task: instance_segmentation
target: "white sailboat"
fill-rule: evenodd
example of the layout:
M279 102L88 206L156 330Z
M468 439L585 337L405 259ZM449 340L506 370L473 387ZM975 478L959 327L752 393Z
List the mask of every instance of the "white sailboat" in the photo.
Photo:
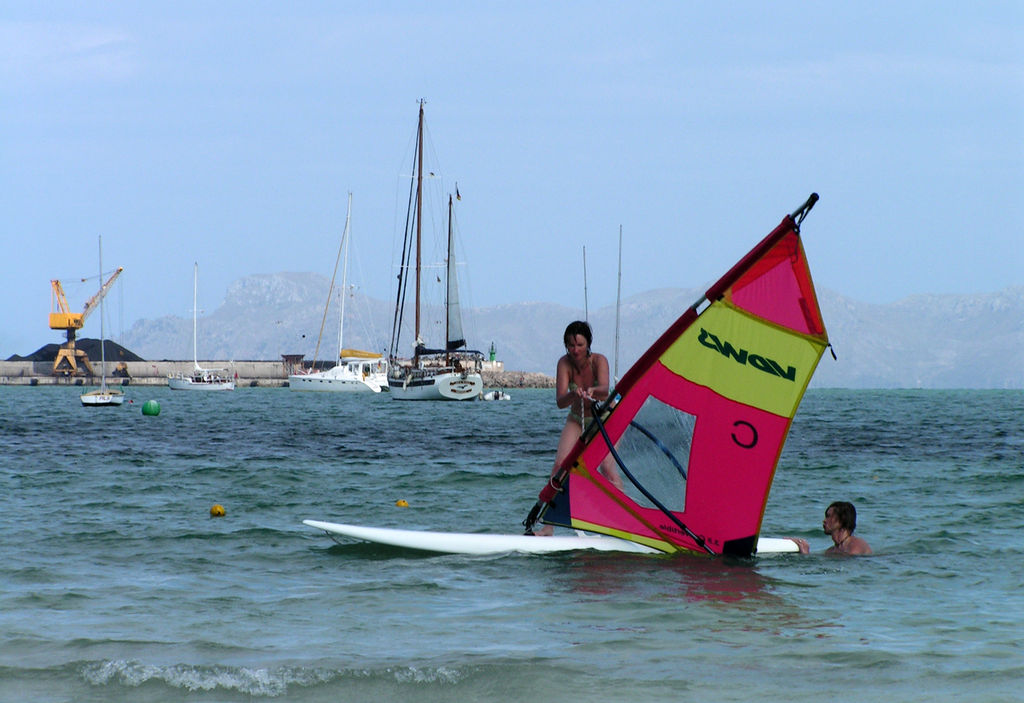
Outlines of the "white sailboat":
M352 196L349 192L347 215L338 257L343 259L343 273L338 342L338 364L327 370L289 375L289 386L292 390L328 392L379 392L388 390L388 364L382 355L360 350L343 348L345 307L345 300L347 296L347 276ZM334 282L332 278L324 313L326 317Z
M234 390L235 382L229 377L223 374L228 372L224 369L211 369L200 367L197 358L197 316L198 262L194 263L193 339L193 358L194 366L192 372L188 374L181 372L168 376L168 387L173 390L206 390L217 391Z
M101 348L101 384L99 389L89 391L81 395L80 399L83 406L88 407L119 406L124 403L124 394L120 389L108 388L106 383L105 364L105 291L101 290L100 304ZM102 250L102 238L99 237L99 281L103 281Z
M390 361L389 382L392 397L398 400L474 400L480 397L483 389L482 371L483 357L482 352L465 349L466 343L463 334L454 255L453 203L450 194L448 200L448 232L446 314L446 338L444 349L428 349L421 337L420 315L422 226L423 154L423 134L424 102L420 101L417 135L416 193L414 208L415 238L411 228L406 232L407 252L415 245L415 340L414 353L412 359L398 359L393 356ZM391 344L392 356L398 347L402 319L401 310L410 267L403 259Z

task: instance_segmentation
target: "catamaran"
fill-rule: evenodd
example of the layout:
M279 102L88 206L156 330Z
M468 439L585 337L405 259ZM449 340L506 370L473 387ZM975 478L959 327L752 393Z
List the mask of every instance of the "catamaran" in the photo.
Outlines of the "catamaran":
M676 320L624 375L607 401L595 404L592 423L543 489L524 522L525 534L448 533L399 530L308 520L304 524L323 530L334 539L356 539L436 552L484 554L514 551L537 553L582 549L654 553L692 552L743 557L798 550L793 540L760 536L762 519L776 467L791 423L828 340L800 234L800 225L819 197L813 193ZM615 488L598 469L604 461L615 461L624 479L624 489ZM574 529L576 535L533 536L537 523Z
M106 379L105 352L105 291L101 289L100 306L100 321L101 333L100 338L101 360L101 384L99 389L89 391L81 395L80 399L83 407L121 406L124 401L124 393L119 389L112 389L107 387ZM102 238L99 237L99 281L103 281L102 252Z
M194 364L192 372L188 374L181 372L168 376L168 387L173 390L205 390L218 391L235 390L235 381L224 375L225 369L204 368L199 366L197 358L197 306L198 284L198 263L194 262L194 269L193 331L192 335L193 347L193 360Z
M387 362L382 355L361 350L344 348L343 339L345 308L345 300L348 294L347 282L348 257L352 196L349 192L346 219L335 267L335 275L339 260L343 258L343 271L338 340L338 363L330 369L289 375L289 387L296 391L343 392L379 392L388 390ZM334 277L332 276L320 332L317 342L317 349L314 353L314 365L334 285Z
M482 395L483 385L481 372L484 358L482 352L467 349L463 333L455 262L454 239L454 209L452 196L448 195L448 244L446 268L447 286L445 301L446 321L446 337L444 349L427 348L421 336L421 317L423 162L424 101L420 101L417 135L415 175L415 198L411 204L403 250L391 343L392 356L390 360L389 384L392 397L399 400L476 400ZM406 291L411 270L415 275L415 337L413 358L401 359L393 356L399 347ZM410 267L408 260L415 248L415 265Z

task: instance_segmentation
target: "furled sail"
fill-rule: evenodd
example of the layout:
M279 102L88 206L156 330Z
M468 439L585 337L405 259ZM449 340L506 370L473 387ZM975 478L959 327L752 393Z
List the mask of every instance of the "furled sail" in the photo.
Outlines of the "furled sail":
M452 199L449 195L449 218L448 241L447 274L447 316L446 351L454 351L466 345L462 324L461 307L458 288L457 269L454 258L455 254L454 217Z
M596 408L600 422L592 423L546 488L525 523L529 531L538 516L542 522L617 536L668 552L683 550L748 556L754 552L768 494L790 424L828 340L799 233L799 225L818 197L815 193L799 210L788 216L672 325L622 378L609 402ZM601 463L618 461L626 489L620 492L597 470Z

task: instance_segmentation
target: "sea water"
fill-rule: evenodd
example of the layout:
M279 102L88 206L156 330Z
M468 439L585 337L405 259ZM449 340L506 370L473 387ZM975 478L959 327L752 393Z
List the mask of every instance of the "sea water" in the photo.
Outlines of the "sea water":
M763 535L807 537L815 553L748 560L581 552L561 555L439 556L351 542L340 545L301 523L304 518L432 530L517 532L549 471L564 412L556 410L550 390L516 390L509 402L401 403L380 395L304 394L278 388L204 394L128 386L123 408L81 408L77 388L1 387L0 397L0 701L512 701L788 701L1020 701L1024 683L1024 429L1024 395L1019 391L809 391L783 453L764 517ZM824 509L832 500L851 500L858 507L858 531L876 550L873 557L837 558L820 554L831 543L819 528ZM159 416L142 415L143 402L159 401ZM225 517L210 517L213 504L225 506Z

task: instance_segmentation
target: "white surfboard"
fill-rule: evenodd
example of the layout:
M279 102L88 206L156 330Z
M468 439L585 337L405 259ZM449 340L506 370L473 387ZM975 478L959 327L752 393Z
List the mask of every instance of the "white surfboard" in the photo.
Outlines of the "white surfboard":
M310 520L304 520L303 524L325 531L331 538L343 537L374 543L440 553L481 555L514 552L537 554L588 549L593 550L656 554L662 552L647 546L614 537L582 533L576 535L540 537L526 535L440 532L371 527ZM758 544L757 554L799 551L797 545L790 540L782 538L760 538Z

